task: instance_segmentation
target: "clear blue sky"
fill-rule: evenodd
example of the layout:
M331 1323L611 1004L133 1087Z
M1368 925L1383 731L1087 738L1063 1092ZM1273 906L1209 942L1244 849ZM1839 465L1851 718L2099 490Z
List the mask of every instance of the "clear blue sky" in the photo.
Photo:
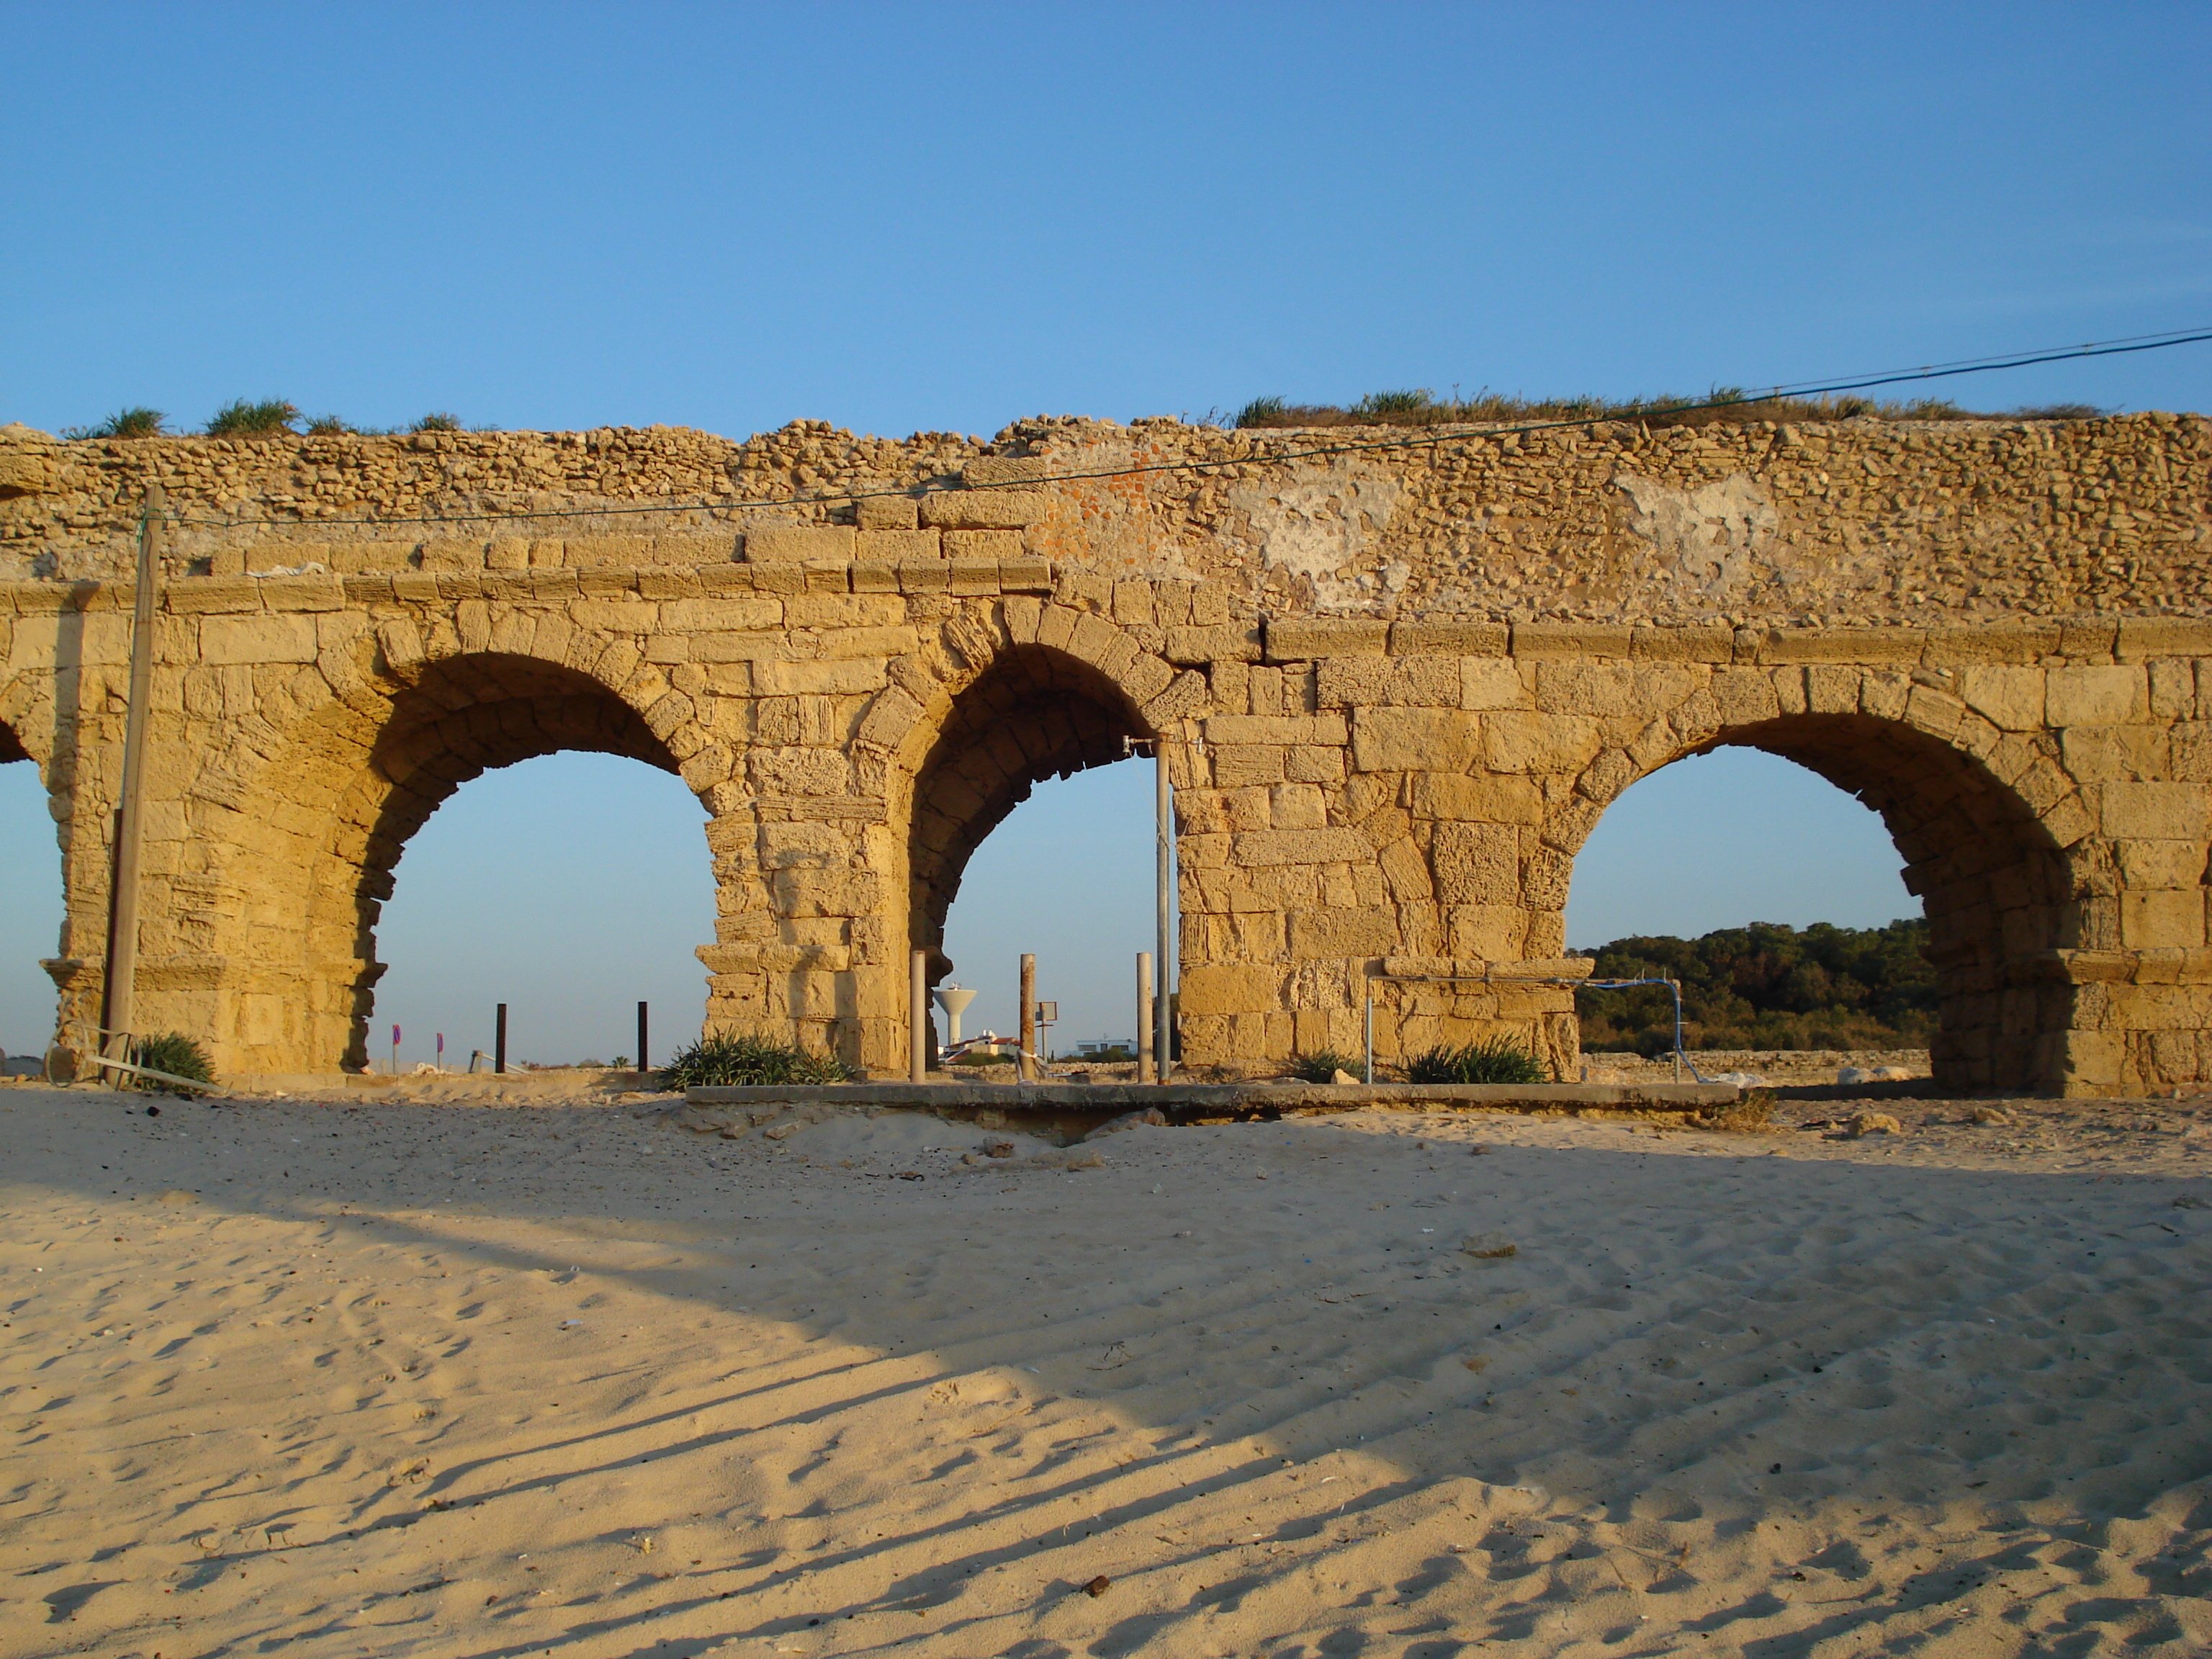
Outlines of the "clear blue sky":
M8 255L0 261L0 417L54 430L143 402L191 426L233 397L278 397L364 423L399 423L434 408L507 428L672 422L740 434L807 416L872 432L993 431L1035 412L1201 415L1267 392L1318 401L1398 386L1626 395L1784 380L2170 328L2212 319L2212 11L2201 5L1414 6L1094 6L0 7L10 69L0 130L10 162ZM467 786L403 861L384 953L394 964L380 1019L462 1039L461 998L511 981L517 1006L614 1010L550 1019L532 1050L628 1051L628 1007L699 994L688 948L705 938L694 809L635 768L639 787L591 783L614 763L550 759ZM1699 888L1687 849L1741 824L1781 763L1734 769L1699 762L1701 828L1613 833L1650 782L1608 817L1577 879L1574 939L1741 922L1757 892L1733 871ZM40 1040L56 879L51 826L17 767L0 776L0 1045ZM515 839L559 839L561 858L616 830L582 816L583 799L655 817L669 887L626 890L606 922L484 896L514 892ZM1066 786L1024 809L983 849L953 928L980 961L1041 927L1033 872L1104 823L1101 801L1054 807ZM1953 383L1962 401L2203 408L2212 354L2201 348ZM1861 871L1788 837L1772 853L1802 876L1770 919L1884 920L1899 908L1891 855ZM1127 1016L1119 899L1061 922L1068 957L1118 958L1095 988L1062 990L1069 1037L1126 1029ZM1144 888L1144 787L1101 778L1135 841L1130 880Z

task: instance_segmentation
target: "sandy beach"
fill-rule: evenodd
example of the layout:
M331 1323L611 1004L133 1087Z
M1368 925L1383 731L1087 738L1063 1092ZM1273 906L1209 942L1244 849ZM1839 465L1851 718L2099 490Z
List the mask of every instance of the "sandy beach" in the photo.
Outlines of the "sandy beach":
M0 1652L25 1656L655 1655L1237 1656L2191 1654L2212 1650L2212 1114L2194 1103L2020 1103L2008 1122L1973 1124L1961 1103L1885 1101L1907 1133L1849 1139L1814 1123L1853 1109L1791 1102L1765 1133L1674 1132L1588 1120L1378 1114L1125 1133L1073 1149L915 1114L841 1116L779 1139L687 1134L647 1103L185 1103L26 1085L0 1090L9 1158L0 1196L0 1401L12 1450L0 1499Z

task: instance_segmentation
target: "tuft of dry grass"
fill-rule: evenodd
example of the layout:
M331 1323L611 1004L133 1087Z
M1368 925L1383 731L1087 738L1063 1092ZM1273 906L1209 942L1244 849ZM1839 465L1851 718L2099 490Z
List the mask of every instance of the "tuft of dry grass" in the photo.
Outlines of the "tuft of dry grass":
M1590 396L1552 399L1534 399L1480 392L1471 398L1438 398L1426 388L1372 392L1352 405L1295 404L1276 396L1253 399L1239 410L1233 423L1239 428L1508 424L1545 422L1638 422L1652 427L1763 422L1814 422L1867 418L1886 421L2079 420L2099 418L2108 412L2087 404L2054 404L1996 412L1968 410L1946 399L1883 401L1859 396L1759 397L1740 387L1717 386L1702 398L1675 396L1619 400Z

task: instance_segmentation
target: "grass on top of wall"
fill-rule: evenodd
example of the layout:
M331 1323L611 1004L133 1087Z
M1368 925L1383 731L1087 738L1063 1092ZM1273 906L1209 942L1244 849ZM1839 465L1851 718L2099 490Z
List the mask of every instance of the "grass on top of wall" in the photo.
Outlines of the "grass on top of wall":
M1279 397L1255 398L1237 412L1233 424L1239 428L1397 426L1424 427L1468 423L1505 424L1547 422L1638 421L1652 427L1763 422L1817 422L1864 417L1885 421L2086 420L2101 417L2106 411L2087 404L2057 404L1996 412L1969 410L1942 398L1892 403L1853 395L1815 398L1758 397L1741 387L1717 386L1702 398L1674 396L1618 400L1595 397L1535 399L1480 392L1473 397L1438 398L1426 388L1374 392L1351 405L1292 404Z

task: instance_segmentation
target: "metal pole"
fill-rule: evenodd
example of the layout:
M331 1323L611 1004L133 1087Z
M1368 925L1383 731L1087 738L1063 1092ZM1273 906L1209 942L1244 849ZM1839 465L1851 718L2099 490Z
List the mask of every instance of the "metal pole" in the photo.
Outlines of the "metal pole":
M1157 1082L1156 1053L1152 1024L1154 1014L1153 954L1149 952L1136 953L1138 1023L1136 1082L1146 1084Z
M910 951L909 1036L910 1082L921 1085L927 1081L928 1040L927 1009L928 992L927 979L927 951L917 949Z
M138 547L127 711L116 825L111 939L105 981L103 1024L111 1033L106 1050L110 1058L125 1059L135 1024L135 980L138 948L143 784L155 645L155 628L167 497L161 484L150 483L146 489Z
M1667 982L1674 996L1675 1014L1673 1073L1674 1082L1678 1084L1681 1081L1682 1057L1682 1013L1679 981L1669 978Z
M641 1073L649 1069L647 1056L648 1036L648 1003L641 1000L637 1005L637 1043L636 1068Z
M1033 1057L1036 1052L1036 1036L1035 993L1035 955L1024 953L1019 957L1019 993L1021 1004L1018 1032L1018 1078L1024 1082L1037 1081L1036 1064Z
M495 1058L495 1073L504 1074L507 1070L507 1059L508 1014L507 1004L496 1004Z
M1154 1003L1154 1048L1156 1079L1163 1084L1171 1080L1174 1068L1172 988L1176 982L1170 939L1170 914L1175 863L1171 793L1164 737L1154 738L1156 769L1156 943L1158 983Z
M1370 1086L1374 1082L1374 1017L1375 1000L1370 989L1365 1000L1365 1055L1364 1079Z

